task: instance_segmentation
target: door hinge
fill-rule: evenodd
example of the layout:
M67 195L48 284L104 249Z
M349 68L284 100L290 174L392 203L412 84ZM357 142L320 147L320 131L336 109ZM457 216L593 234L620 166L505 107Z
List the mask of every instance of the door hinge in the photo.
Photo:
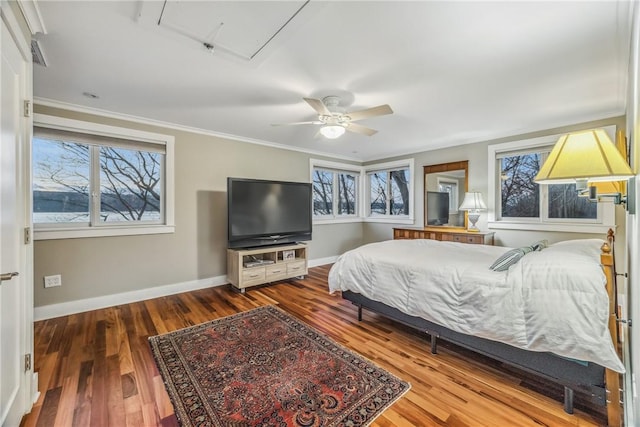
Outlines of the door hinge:
M31 355L31 353L27 354L25 354L24 363L25 372L30 371L32 366Z
M24 244L30 244L31 242L31 231L30 227L25 227L24 230Z
M24 103L24 117L31 117L32 113L32 109L31 108L32 105L30 100L25 100Z

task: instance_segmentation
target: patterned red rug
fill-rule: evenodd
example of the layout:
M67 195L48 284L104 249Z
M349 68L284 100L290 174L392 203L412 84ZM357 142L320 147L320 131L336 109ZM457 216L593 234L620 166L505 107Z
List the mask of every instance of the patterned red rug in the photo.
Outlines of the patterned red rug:
M410 385L335 342L274 306L266 306L148 339L180 424L186 426L365 426L410 389Z

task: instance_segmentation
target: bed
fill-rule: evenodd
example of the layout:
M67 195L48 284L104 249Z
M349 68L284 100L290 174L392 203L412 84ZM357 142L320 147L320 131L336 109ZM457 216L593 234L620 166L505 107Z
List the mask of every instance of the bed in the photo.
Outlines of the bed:
M549 245L540 250L528 251L504 271L494 271L489 268L497 259L514 252L511 248L438 241L425 239L387 241L369 244L343 254L331 268L328 279L330 292L342 291L342 297L358 305L358 318L362 320L362 309L366 308L425 332L431 337L431 351L435 353L440 338L552 380L564 386L564 409L572 414L574 390L584 392L597 404L606 405L609 425L620 425L619 376L625 370L616 350L617 338L614 298L615 292L611 232L608 237L611 242L595 239L572 240Z

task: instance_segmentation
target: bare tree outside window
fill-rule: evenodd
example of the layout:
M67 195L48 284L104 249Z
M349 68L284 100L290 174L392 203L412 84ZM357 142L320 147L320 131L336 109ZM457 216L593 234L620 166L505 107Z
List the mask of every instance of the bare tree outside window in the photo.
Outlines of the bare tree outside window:
M383 215L387 213L387 188L388 179L387 172L378 172L370 174L370 211L372 215L378 214Z
M313 181L312 185L313 189L313 216L326 215L333 215L333 173L325 170L315 169L313 175Z
M338 214L343 215L354 215L356 207L356 176L345 173L339 173L338 177L339 199Z
M358 175L347 172L333 171L314 168L313 175L313 204L314 216L323 216L338 215L356 215L357 185ZM334 198L337 194L337 200Z
M597 204L589 201L588 198L579 196L575 184L561 184L557 185L549 185L549 193L548 214L549 218L597 219Z
M391 215L409 215L409 195L408 174L408 170L404 169L405 170L392 171L390 172L391 178L391 202L390 211Z
M33 138L33 154L34 158L33 171L33 214L35 223L82 222L89 223L90 195L90 164L89 145L51 141Z
M411 196L412 198L411 179L412 162L402 163L371 165L368 171L364 168L356 168L351 165L332 163L324 165L319 160L317 165L312 163L313 212L316 219L323 221L338 220L345 220L349 221L364 215L374 217L381 217L377 220L387 221L392 216L410 216ZM365 199L366 206L360 206Z
M372 215L409 215L409 169L402 169L403 170L373 172L369 174L370 188L370 210Z
M543 153L533 153L529 154L504 157L501 161L501 185L502 217L540 218L540 202L541 186L533 181L543 162ZM578 195L574 184L547 185L548 202L546 207L548 219L597 219L597 205Z
M120 221L155 221L161 219L161 185L163 154L105 146L91 146L83 144L34 138L34 222L39 223L90 221L91 156L94 150L98 150L99 184L98 182L100 202L99 220L107 222Z
M539 208L540 194L539 185L533 181L540 168L541 164L541 153L528 154L506 157L501 160L501 190L502 212L502 217L523 217L534 218L539 217Z
M145 219L160 219L161 201L161 157L160 153L154 153L110 147L100 147L100 164L101 214L102 220L109 222L118 221L139 221Z

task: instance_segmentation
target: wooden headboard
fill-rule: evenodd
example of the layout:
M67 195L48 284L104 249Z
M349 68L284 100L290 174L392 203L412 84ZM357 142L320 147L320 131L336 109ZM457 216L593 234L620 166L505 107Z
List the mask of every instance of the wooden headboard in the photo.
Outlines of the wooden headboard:
M609 318L608 325L614 347L620 355L617 322L617 293L615 263L613 251L614 243L615 239L613 230L609 229L607 236L607 241L601 246L601 262L606 278L606 287L609 299ZM620 390L620 374L607 368L605 374L607 407L608 427L620 426L622 423L621 419Z

